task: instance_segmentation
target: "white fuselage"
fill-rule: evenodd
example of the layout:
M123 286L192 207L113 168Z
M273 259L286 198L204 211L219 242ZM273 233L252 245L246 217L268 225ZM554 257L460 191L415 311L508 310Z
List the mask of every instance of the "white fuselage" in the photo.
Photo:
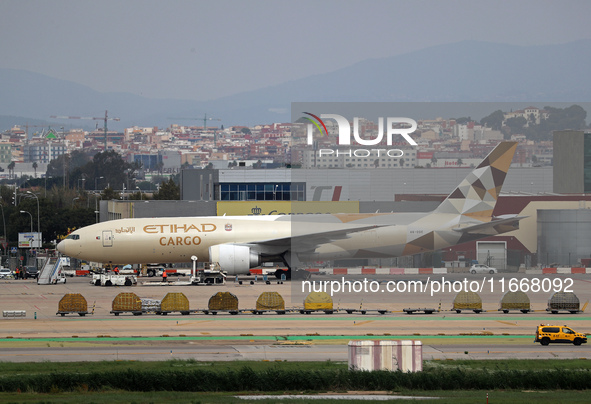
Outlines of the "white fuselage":
M77 259L104 263L123 264L168 263L191 262L191 257L196 255L199 261L211 261L209 247L226 244L247 245L258 254L275 257L288 251L297 255L300 261L341 259L348 258L395 257L408 253L408 243L435 228L450 227L456 224L455 215L412 214L352 214L284 216L232 217L194 217L121 219L91 225L75 231L57 246L61 253ZM313 240L319 233L349 229L353 226L374 227L363 231L354 231L333 240L328 237L307 245L306 241ZM450 231L450 236L454 236L450 243L437 242L436 248L442 248L452 244L459 237Z

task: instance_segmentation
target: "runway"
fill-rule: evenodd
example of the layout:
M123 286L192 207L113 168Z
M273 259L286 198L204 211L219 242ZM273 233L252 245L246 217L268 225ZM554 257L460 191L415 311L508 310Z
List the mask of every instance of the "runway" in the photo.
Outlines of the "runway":
M258 344L250 345L236 344L167 344L155 346L127 346L123 345L111 346L65 347L56 346L25 348L0 348L0 361L11 362L38 362L47 361L54 362L107 361L111 360L132 361L162 361L174 359L185 360L189 359L206 362L217 361L321 361L347 362L348 345L280 345ZM591 346L553 345L544 347L538 344L500 345L479 344L475 345L444 345L430 344L423 346L423 360L475 359L591 359Z

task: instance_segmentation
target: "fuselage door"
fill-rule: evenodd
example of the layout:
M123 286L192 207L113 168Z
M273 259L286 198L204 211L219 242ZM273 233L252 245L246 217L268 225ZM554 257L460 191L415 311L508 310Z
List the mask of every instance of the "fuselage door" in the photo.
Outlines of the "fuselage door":
M103 247L112 247L113 245L113 240L112 231L108 230L102 231Z

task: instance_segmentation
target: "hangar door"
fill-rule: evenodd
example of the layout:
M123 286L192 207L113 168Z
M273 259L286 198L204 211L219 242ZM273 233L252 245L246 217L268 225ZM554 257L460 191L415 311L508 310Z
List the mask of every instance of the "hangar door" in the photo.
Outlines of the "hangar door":
M502 241L477 241L477 259L480 264L483 264L502 270L506 269L507 261L507 255L506 242Z

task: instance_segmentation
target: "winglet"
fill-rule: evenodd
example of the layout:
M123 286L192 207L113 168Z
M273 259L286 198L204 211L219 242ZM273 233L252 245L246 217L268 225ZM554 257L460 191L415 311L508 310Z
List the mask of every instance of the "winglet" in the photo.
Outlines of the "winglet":
M442 203L435 211L441 213L450 213L459 214L471 217L484 222L491 220L494 208L517 146L517 142L500 142L489 154L461 183Z

